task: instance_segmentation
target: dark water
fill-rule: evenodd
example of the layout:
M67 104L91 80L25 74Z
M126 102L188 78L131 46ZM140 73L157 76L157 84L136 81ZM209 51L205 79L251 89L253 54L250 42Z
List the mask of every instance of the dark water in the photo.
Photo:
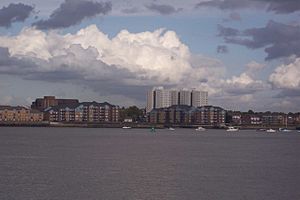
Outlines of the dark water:
M241 131L237 133L229 133L219 130L211 130L204 133L195 134L195 130L183 129L178 129L174 131L158 130L155 135L146 130L55 128L0 128L0 200L7 200L133 200L165 200L169 199L184 200L287 200L300 200L300 133L272 134L260 133L253 131Z

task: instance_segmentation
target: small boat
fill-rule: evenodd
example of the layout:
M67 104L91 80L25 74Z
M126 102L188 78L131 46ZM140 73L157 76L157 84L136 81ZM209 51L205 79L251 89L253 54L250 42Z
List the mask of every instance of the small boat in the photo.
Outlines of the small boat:
M202 127L198 127L198 128L194 130L198 131L205 131L206 129Z
M174 128L170 127L169 126L168 130L172 131L176 130Z
M277 131L273 129L267 129L266 132L271 133L275 133Z
M131 129L132 127L127 126L123 126L122 129Z
M279 131L282 132L290 132L292 131L286 128L279 128Z
M156 131L154 127L151 127L150 132L153 133Z
M225 131L231 132L235 132L239 130L238 128L232 127L227 127L229 128Z

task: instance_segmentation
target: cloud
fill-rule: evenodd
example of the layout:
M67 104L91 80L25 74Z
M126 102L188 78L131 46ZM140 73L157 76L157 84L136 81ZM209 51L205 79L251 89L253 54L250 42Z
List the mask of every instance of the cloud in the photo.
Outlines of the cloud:
M259 80L255 80L255 79L251 77L251 75L246 72L245 72L238 76L233 76L232 78L225 80L222 81L223 88L224 91L230 94L236 95L240 95L253 94L257 92L267 90L265 89L270 89L269 85L263 81Z
M111 11L112 9L112 3L110 2L95 2L86 0L80 1L82 0L65 0L60 6L58 9L54 10L49 19L45 20L41 20L34 23L33 22L33 26L35 26L39 29L53 29L66 28L79 23L83 20L87 18L93 17L99 14L103 14L104 15Z
M282 65L276 68L274 72L270 75L269 80L273 85L275 88L284 89L285 89L295 92L295 90L298 90L297 94L300 94L300 58L296 58L294 62L286 65Z
M224 38L228 37L232 37L240 35L240 31L236 29L228 27L225 27L221 25L218 25L218 32L219 32L217 36L226 37Z
M231 12L228 17L229 18L223 19L223 22L237 21L241 21L242 19L239 13L235 12Z
M260 63L259 63L255 61L250 61L252 62L249 62L246 66L249 72L250 71L256 72L262 69L267 65Z
M222 54L227 53L229 52L229 51L227 46L225 45L218 45L217 48L217 53L224 53Z
M16 4L12 3L6 7L2 7L0 10L0 27L4 27L8 28L15 22L22 22L29 17L32 12L33 12L34 8L35 7L31 6L20 3Z
M259 28L253 28L240 31L236 29L224 27L220 25L218 26L219 32L218 36L223 37L226 43L238 44L253 49L265 48L265 51L267 54L266 60L276 59L278 58L294 56L300 56L300 25L288 25L276 22L271 20L265 27Z
M242 0L244 1L238 0L211 0L207 1L204 1L197 4L196 3L196 8L205 7L213 7L224 10L228 10L245 9L249 8L254 9L264 9L264 10L273 12L279 14L283 14L296 12L300 10L300 5L298 1L296 0L286 0L282 1L278 0Z
M100 93L104 92L125 95L131 95L135 97L144 98L145 91L150 87L159 85L170 86L186 86L206 88L210 91L217 91L213 87L214 83L222 77L224 73L224 67L222 63L216 59L200 55L192 54L187 46L181 42L175 31L160 29L151 32L131 33L124 29L114 37L110 39L94 25L92 25L80 30L74 34L68 34L62 35L54 31L44 32L33 27L23 29L17 36L0 36L0 51L2 51L0 59L1 73L19 75L24 79L49 81L50 82L70 82L85 85Z
M255 62L257 61L252 61L247 64L246 65L246 72L245 70L246 74L247 74L251 77L253 78L257 77L257 76L261 71L263 69L266 67L266 64Z
M140 9L136 7L131 7L133 8L127 8L120 10L123 12L121 13L130 14L134 14L140 12Z
M239 13L235 12L233 12L229 14L229 19L233 21L241 21L241 17Z
M145 7L150 10L158 13L162 15L168 15L180 12L181 10L182 12L182 8L179 8L177 9L170 5L162 4L157 4L153 3L149 5L146 5Z

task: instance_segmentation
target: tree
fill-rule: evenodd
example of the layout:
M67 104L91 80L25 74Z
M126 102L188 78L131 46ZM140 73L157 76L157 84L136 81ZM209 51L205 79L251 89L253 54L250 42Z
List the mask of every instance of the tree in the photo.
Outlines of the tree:
M249 111L248 109L248 114L254 114L254 111L250 109Z
M130 118L134 121L138 121L142 116L143 118L143 111L136 106L131 106L127 108L122 108L120 111L120 118L122 121L127 118Z

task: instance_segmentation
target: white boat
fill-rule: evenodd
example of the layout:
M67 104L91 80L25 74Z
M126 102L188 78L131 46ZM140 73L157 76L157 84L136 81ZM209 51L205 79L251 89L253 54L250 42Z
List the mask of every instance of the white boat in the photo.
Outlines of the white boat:
M170 127L169 126L168 130L172 131L176 130L174 128Z
M286 128L279 128L279 131L282 132L290 132L292 131Z
M273 129L267 129L266 132L271 133L275 133L277 131Z
M194 130L198 131L205 131L206 129L202 127L198 127L198 128Z
M232 127L227 127L229 128L225 131L232 132L234 132L240 130L238 128Z
M131 127L127 126L123 126L122 129L131 129Z

